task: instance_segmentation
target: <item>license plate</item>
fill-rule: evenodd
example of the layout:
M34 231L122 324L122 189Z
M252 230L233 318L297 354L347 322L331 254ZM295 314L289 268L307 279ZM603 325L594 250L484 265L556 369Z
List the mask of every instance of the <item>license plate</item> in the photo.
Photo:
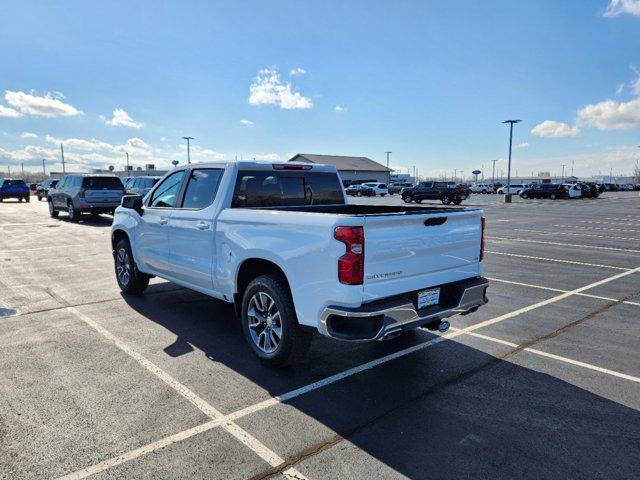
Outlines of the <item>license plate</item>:
M438 304L439 300L440 292L440 288L435 288L431 289L418 292L418 310L429 306Z

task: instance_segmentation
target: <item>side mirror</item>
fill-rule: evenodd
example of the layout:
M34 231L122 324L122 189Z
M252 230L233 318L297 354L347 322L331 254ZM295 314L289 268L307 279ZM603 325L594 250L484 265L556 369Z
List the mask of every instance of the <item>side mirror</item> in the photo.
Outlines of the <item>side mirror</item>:
M124 208L132 209L138 212L139 214L143 214L143 197L139 195L126 195L122 197L121 206Z

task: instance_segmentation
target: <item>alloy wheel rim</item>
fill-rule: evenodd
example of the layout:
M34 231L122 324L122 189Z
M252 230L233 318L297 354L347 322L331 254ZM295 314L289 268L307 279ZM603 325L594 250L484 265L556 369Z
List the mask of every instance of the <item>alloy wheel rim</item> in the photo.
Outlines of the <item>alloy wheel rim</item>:
M121 284L125 286L129 283L131 276L131 267L130 260L129 256L127 252L124 248L120 248L117 254L116 259L116 271L118 279Z
M73 218L74 216L74 209L72 204L69 204L68 209L68 214L70 218Z
M265 292L258 292L252 296L248 305L248 325L251 338L255 345L263 352L269 354L273 353L278 347L281 341L282 335L282 322L280 313L273 298Z

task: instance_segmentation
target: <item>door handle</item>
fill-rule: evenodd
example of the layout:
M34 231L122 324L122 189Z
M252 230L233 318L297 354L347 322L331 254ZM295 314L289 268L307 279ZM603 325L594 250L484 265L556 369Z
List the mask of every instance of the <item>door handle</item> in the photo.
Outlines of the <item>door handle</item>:
M209 226L207 223L203 222L198 222L200 223L196 224L196 228L197 228L200 230L205 230L209 228Z
M168 223L168 219L165 217L160 217L160 219L158 223L161 225L166 225Z

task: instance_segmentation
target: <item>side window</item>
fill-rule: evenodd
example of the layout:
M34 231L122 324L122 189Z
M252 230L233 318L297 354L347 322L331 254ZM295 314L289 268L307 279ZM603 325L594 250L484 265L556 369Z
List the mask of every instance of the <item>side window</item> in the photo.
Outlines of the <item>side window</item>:
M220 178L221 178L223 169L197 169L192 171L190 175L182 204L182 208L199 209L209 206L214 200Z
M65 176L61 178L57 186L58 190L59 189L63 188L65 183L66 183L67 177Z
M185 171L181 170L172 174L163 181L155 190L150 200L149 205L150 207L163 208L173 208L178 194Z

